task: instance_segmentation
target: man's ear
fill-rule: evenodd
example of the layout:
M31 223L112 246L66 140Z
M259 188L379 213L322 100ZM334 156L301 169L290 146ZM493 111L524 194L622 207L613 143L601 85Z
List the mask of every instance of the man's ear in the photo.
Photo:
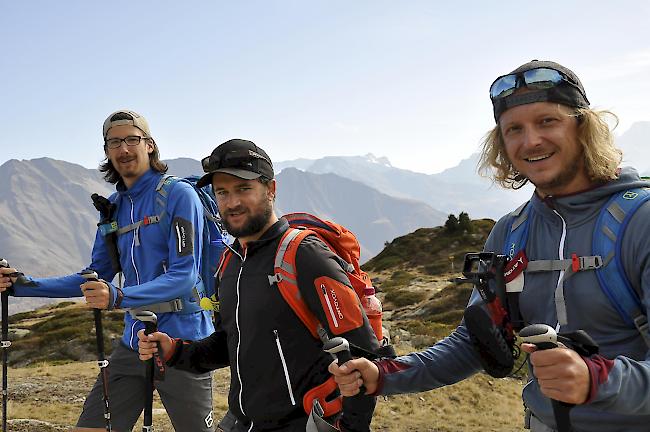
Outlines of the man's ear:
M276 193L276 181L275 179L271 179L267 184L267 196L271 201L275 199Z

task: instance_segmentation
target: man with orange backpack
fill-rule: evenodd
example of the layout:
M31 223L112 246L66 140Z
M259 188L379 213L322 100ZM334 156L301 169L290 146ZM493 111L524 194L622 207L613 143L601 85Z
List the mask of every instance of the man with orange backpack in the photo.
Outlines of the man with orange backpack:
M212 299L215 311L216 331L209 337L195 342L169 338L165 333L139 334L140 359L145 360L158 350L157 341L168 365L184 370L200 373L227 366L231 368L229 411L218 427L225 431L304 431L315 412L344 431L368 431L376 399L370 396L336 399L336 385L326 369L333 358L323 350L323 342L334 337L346 337L356 356L366 354L371 357L380 350L380 344L362 307L359 294L352 285L351 279L364 280L358 268L358 244L355 239L348 247L345 242L354 237L342 228L304 214L297 219L308 219L327 231L335 232L330 247L314 232L293 228L286 218L278 219L274 211L276 185L272 163L267 154L252 142L233 138L219 146L201 162L206 175L198 182L199 186L212 184L224 226L237 239L222 257L217 276L216 292ZM356 243L356 260L353 264L334 252L336 245L354 249Z

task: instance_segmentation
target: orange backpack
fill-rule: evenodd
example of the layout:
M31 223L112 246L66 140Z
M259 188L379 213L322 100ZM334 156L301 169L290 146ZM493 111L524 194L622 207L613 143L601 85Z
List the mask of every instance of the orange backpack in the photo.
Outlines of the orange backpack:
M274 276L269 276L271 284L277 282L281 295L315 338L320 339L318 330L321 326L302 298L297 285L296 264L296 255L299 244L309 235L315 235L326 244L339 259L358 298L362 302L366 289L373 288L368 274L361 270L359 265L360 247L357 239L353 233L343 226L331 221L321 219L308 213L291 213L284 216L291 228L286 231L279 244L274 263ZM372 314L368 318L377 338L381 342L383 337L381 314ZM221 258L218 268L218 278L220 279L232 255L230 249L226 248ZM216 306L214 298L211 306L203 308L214 310Z

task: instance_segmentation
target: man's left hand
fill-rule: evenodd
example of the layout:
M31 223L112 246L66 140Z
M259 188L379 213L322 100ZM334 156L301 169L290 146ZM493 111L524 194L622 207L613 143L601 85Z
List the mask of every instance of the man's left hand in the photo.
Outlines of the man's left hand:
M537 350L534 344L522 344L522 349L530 354L530 360L533 367L533 373L537 379L542 393L549 398L572 404L582 404L588 399L590 388L590 376L588 367L582 357L573 350L563 347L544 350Z
M83 283L80 287L82 292L86 300L87 305L89 308L104 309L108 309L110 297L110 290L107 284L102 281L90 281Z

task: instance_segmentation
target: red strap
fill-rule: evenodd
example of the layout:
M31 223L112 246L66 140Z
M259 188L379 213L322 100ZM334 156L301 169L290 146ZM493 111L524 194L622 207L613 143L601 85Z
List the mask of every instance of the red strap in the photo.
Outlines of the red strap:
M276 261L287 263L287 268L292 269L292 272L286 270L281 267L274 267L275 275L280 275L280 280L277 285L282 296L310 332L314 338L319 339L318 330L320 323L310 310L303 299L297 284L296 257L298 247L301 241L308 236L314 234L309 230L302 230L286 245L287 238L294 228L289 228L285 233L280 241L276 255ZM285 245L284 255L278 256Z
M218 279L220 280L222 277L229 262L232 257L233 253L227 246L221 256L220 262L218 268Z
M330 417L333 415L342 411L342 397L340 396L330 401L325 398L330 395L336 390L337 386L333 376L330 376L329 379L322 384L317 386L306 392L303 398L303 408L307 414L310 414L315 400L317 400L324 411L323 417Z

